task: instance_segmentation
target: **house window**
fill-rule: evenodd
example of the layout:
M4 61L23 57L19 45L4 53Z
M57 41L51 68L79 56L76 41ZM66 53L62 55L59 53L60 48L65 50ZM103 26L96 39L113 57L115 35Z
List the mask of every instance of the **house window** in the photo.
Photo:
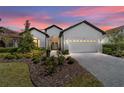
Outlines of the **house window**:
M40 40L38 38L34 37L33 43L34 42L36 47L40 47Z
M5 47L6 46L4 41L2 40L0 40L0 47Z

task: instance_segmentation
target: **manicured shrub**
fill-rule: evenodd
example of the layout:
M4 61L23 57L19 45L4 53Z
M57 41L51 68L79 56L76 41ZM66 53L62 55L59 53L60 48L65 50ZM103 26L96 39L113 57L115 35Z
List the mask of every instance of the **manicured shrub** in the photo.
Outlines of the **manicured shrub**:
M124 51L122 51L121 54L122 57L124 57Z
M46 51L46 56L49 57L50 55L50 50L48 48Z
M22 54L24 58L32 58L34 56L30 53L24 53L26 54Z
M37 47L33 48L36 50L40 50L41 52L42 48Z
M33 50L32 53L33 56L41 57L42 53L41 50Z
M72 64L76 61L70 56L66 58L67 63L70 64Z
M40 62L41 59L39 57L35 57L31 60L34 61L32 62L36 64Z
M18 48L13 48L8 51L8 52L12 54L16 53Z
M0 48L0 53L7 53L13 50L16 50L18 48Z
M53 55L52 57L48 57L45 63L46 67L47 74L49 74L49 75L53 73L55 70L57 65L55 61L55 57Z
M117 45L120 49L121 50L123 51L124 49L124 44L117 44Z
M16 57L16 55L9 54L5 56L5 59L15 59Z
M69 50L65 50L61 52L65 55L68 54L69 54Z
M24 58L23 54L15 54L17 60L18 59Z
M103 53L111 55L113 54L113 50L111 49L112 48L107 47L103 48Z
M46 51L47 49L46 48L40 48L41 51ZM50 50L48 49L48 50Z
M41 61L46 61L47 57L46 56L42 56L41 59Z
M6 56L10 53L0 53L0 58L5 58L5 56Z
M61 55L61 56L58 57L58 65L63 65L65 60L65 57Z

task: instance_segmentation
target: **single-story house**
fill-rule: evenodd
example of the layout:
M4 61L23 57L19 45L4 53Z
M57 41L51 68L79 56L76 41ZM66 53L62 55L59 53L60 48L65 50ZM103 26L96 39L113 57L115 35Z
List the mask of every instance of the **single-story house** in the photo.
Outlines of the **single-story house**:
M95 26L89 22L85 20L81 22L69 27L65 29L63 29L55 25L53 25L41 30L34 27L30 28L29 30L32 35L34 39L35 44L37 47L46 48L52 50L58 49L62 51L65 50L69 50L70 53L89 52L102 52L102 41L105 36L106 33L102 30ZM20 34L16 32L3 27L0 27L0 47L18 47L18 43L20 36L19 36ZM2 37L10 38L10 39L9 43L6 43L5 38Z
M16 32L4 27L0 27L0 47L18 47L18 42L20 37L18 32Z
M29 30L33 36L34 40L34 41L38 48L39 47L50 48L52 50L56 49L65 50L69 50L70 53L88 52L102 52L102 43L101 43L105 34L105 32L92 24L85 20L81 22L67 28L63 30L63 29L55 25L50 26L43 30L40 30L34 27Z

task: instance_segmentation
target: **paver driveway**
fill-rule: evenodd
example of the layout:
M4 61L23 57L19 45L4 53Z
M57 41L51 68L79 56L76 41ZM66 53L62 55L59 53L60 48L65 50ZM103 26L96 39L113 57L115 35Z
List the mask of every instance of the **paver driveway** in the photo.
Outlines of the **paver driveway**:
M103 54L99 53L72 53L74 54L69 54L78 61L80 65L81 65L89 71L101 81L104 85L104 86L109 87L121 87L123 86L124 88L124 59L119 58L110 56L108 55Z

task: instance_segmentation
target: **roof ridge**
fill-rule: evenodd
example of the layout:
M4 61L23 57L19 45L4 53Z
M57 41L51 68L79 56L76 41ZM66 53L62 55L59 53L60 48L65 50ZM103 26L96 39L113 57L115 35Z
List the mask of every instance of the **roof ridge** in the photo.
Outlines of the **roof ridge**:
M59 36L61 37L62 34L69 29L70 29L80 24L84 23L90 26L99 31L103 34L105 34L105 31L104 31L99 28L95 26L89 22L85 20L82 21L77 23L67 28L62 31L61 31Z
M0 26L0 28L5 28L3 29L8 30L14 33L19 33L19 32L12 30L6 27Z
M34 29L42 33L48 37L50 36L47 34L47 33L40 30L34 27L30 28L29 31L30 31Z
M54 24L52 25L51 25L44 29L45 30L49 29L53 27L57 27L58 29L63 30L63 29L58 26Z

